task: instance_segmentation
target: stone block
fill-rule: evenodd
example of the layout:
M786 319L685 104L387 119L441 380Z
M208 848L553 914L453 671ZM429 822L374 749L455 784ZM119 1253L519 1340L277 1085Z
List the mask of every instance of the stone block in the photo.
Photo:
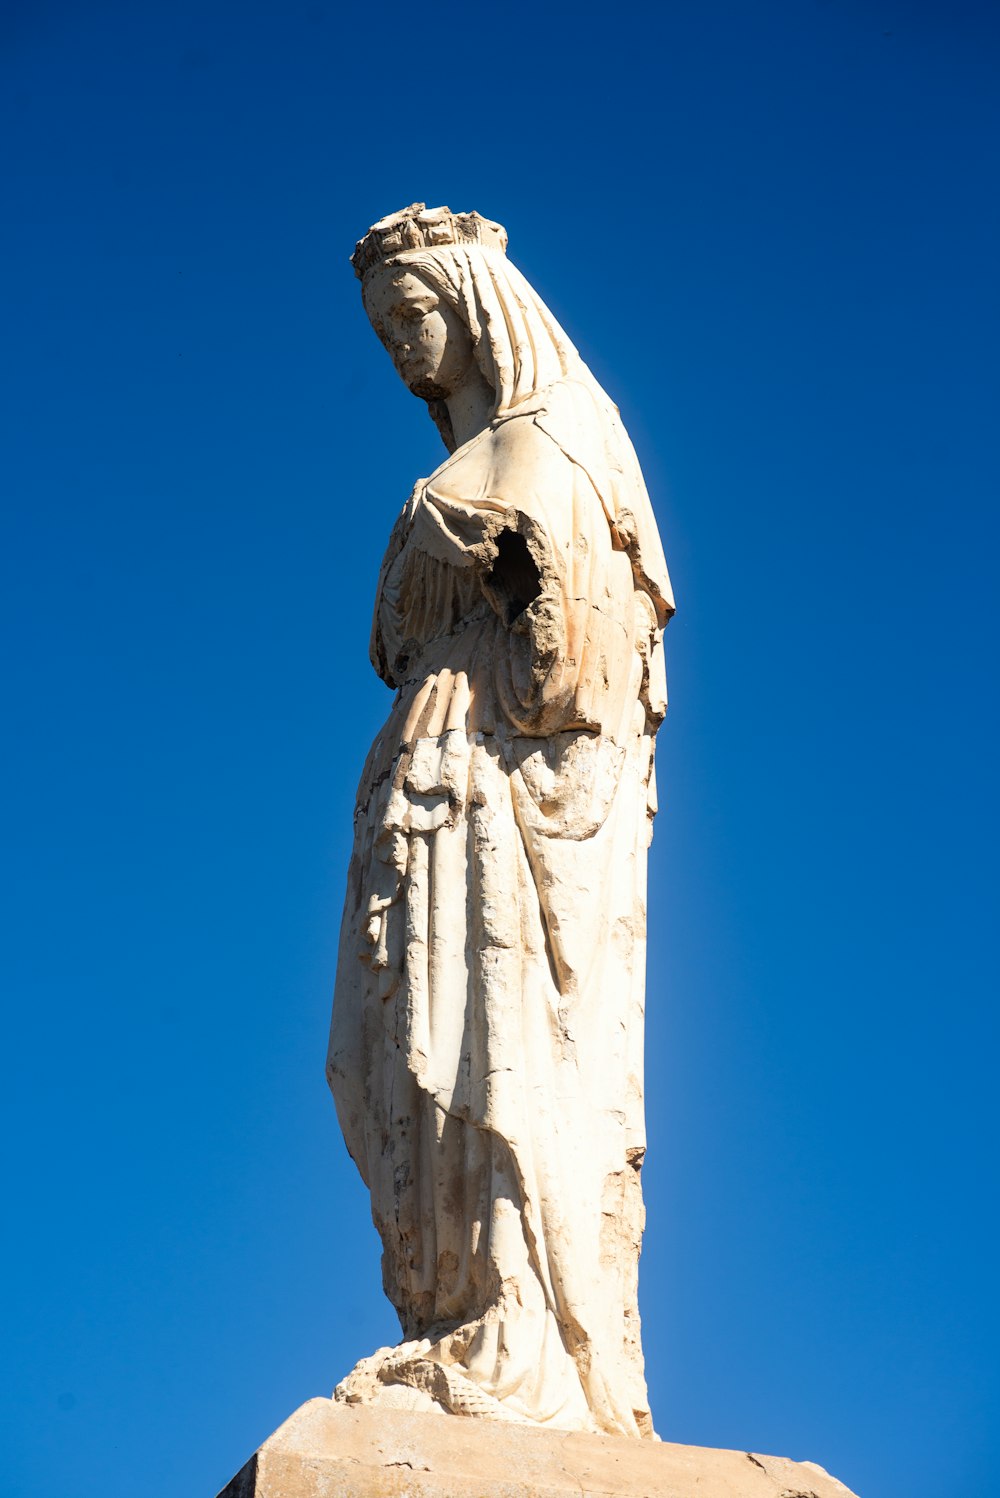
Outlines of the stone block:
M303 1405L265 1442L218 1498L565 1498L720 1498L853 1498L848 1489L815 1464L743 1452L562 1431L440 1414L348 1406L318 1397Z

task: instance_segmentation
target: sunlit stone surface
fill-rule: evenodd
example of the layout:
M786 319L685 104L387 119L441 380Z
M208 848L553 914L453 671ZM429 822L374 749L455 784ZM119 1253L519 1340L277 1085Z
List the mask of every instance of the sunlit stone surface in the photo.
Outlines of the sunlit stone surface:
M449 453L432 476L418 481L392 530L378 582L370 657L396 698L361 775L327 1069L347 1145L368 1187L383 1248L383 1283L403 1326L402 1345L371 1354L336 1389L339 1401L651 1438L636 1299L642 1204L646 862L655 802L652 748L666 705L661 633L674 608L663 551L635 453L613 405L546 306L506 257L504 230L482 218L413 206L373 227L353 257L368 315L408 388L427 402Z
M396 698L361 775L327 1067L346 1141L368 1187L383 1246L383 1284L400 1317L404 1341L366 1356L328 1398L305 1403L232 1480L221 1498L763 1498L851 1498L848 1490L813 1463L657 1442L647 1403L636 1300L642 1204L646 856L655 806L652 747L666 707L661 635L673 609L667 570L642 476L617 412L548 310L506 258L504 230L482 218L413 206L373 227L354 254L367 312L408 387L427 402L450 455L409 495L390 537L377 587L370 656Z
M754 1454L576 1433L545 1432L529 1426L440 1419L432 1415L348 1407L330 1400L316 1398L300 1408L220 1494L218 1498L537 1498L542 1495L596 1498L852 1498L850 1491L814 1464Z

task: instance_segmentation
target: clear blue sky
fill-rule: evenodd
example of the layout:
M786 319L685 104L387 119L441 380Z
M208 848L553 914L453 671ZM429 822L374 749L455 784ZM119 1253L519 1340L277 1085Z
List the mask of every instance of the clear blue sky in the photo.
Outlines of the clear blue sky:
M366 662L372 590L387 531L413 480L440 460L437 433L397 380L366 322L347 256L370 221L416 198L484 212L508 225L512 257L550 302L622 409L646 470L676 584L679 612L668 633L672 710L660 746L661 811L652 855L648 1203L641 1297L653 1413L664 1438L815 1458L868 1498L988 1498L1000 1463L996 1201L996 1045L998 409L997 11L960 0L768 0L621 6L435 6L21 0L2 14L3 572L6 1078L4 1492L14 1498L212 1495L284 1416L398 1331L380 1290L377 1241L322 1078L329 1004L356 777L389 698Z

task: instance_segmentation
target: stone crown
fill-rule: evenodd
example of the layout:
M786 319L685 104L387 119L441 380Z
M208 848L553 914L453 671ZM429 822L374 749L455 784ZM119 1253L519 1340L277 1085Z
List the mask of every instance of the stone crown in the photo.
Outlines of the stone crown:
M357 244L351 260L358 278L362 280L372 268L405 251L448 245L482 245L506 251L507 235L504 227L475 213L454 213L447 207L428 209L424 203L415 203L378 221Z

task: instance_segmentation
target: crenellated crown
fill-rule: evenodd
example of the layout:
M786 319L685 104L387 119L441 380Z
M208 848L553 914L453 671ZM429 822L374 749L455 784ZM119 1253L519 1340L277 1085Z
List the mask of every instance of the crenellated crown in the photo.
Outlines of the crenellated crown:
M378 221L357 244L351 260L358 278L362 280L371 269L402 252L445 245L482 245L506 251L507 235L504 227L475 213L454 213L446 207L428 209L424 203L415 203Z

